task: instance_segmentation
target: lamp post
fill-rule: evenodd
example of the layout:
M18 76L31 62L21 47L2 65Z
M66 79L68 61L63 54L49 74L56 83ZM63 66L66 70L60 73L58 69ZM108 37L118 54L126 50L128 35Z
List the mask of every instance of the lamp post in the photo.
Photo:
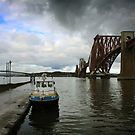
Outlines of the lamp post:
M10 70L9 82L11 85L11 65L12 61L10 59L9 64L9 72Z
M7 84L8 82L11 83L11 65L12 61L10 59L10 61L6 63L6 76L9 77L9 80L7 80Z

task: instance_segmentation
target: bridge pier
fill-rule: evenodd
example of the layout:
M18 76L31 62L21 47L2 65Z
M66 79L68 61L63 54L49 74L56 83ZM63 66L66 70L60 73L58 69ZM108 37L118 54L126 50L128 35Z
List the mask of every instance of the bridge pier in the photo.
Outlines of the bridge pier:
M89 77L91 79L97 79L95 78L100 77L102 79L110 79L110 75L108 74L90 74Z
M86 76L86 71L88 64L89 63L85 63L87 62L82 58L80 58L79 64L79 68L77 64L76 67L75 76L81 78L85 78Z
M101 79L110 79L110 76L108 75L103 75L105 76L101 76Z
M96 79L96 75L92 74L90 74L89 77L89 79Z
M125 43L129 40L134 38L134 32L130 31L124 31L122 32L121 33L121 66L120 75L118 76L118 80L125 79L135 79L135 47L130 48L126 46L128 45Z

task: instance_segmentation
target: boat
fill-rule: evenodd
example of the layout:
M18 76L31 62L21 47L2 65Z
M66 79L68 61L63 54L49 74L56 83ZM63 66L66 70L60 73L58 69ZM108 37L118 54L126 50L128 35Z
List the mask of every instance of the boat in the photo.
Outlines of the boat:
M54 105L58 105L59 97L58 93L56 92L55 83L53 79L54 78L50 78L48 79L44 76L46 75L42 75L42 79L39 79L35 81L35 88L33 94L32 92L30 96L29 97L29 98L31 105L36 106L43 105L50 106Z

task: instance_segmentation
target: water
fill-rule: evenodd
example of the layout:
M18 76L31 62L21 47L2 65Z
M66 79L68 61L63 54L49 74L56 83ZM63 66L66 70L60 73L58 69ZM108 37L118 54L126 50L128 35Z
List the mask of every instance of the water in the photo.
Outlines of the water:
M18 83L23 82L30 81L30 77L11 77L11 83ZM0 80L0 84L5 84L10 83L10 77L2 77L1 75Z
M91 135L121 135L119 134L127 135L131 135L135 134L135 81L118 81L114 78L110 79L100 79L94 80L75 78L55 78L56 84L56 88L58 92L60 97L59 104L59 108L49 109L43 109L37 110L31 107L29 112L24 121L18 130L17 135Z

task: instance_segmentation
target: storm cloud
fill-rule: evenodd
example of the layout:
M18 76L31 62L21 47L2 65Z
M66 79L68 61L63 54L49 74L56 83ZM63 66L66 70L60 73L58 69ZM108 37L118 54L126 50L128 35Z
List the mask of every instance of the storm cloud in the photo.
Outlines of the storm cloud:
M120 31L125 30L134 29L135 25L135 13L134 15L135 7L135 1L133 0L112 0L114 1L106 0L55 0L26 0L19 0L21 1L15 0L4 0L10 5L18 5L21 9L22 7L22 12L25 12L30 15L34 15L35 19L37 18L38 20L37 16L43 17L46 13L52 14L53 16L60 25L69 30L73 32L75 32L82 31L80 32L86 31L90 33L112 33L120 33Z
M134 30L135 26L135 13L134 15L135 7L135 1L133 0L112 0L114 1L106 0L79 0L50 0L49 3L49 10L53 13L55 17L60 23L62 25L70 30L79 31L79 30L88 34L89 33L94 33L92 34L101 33L105 34L108 33L118 34L123 30Z
M1 49L7 54L5 61L8 59L8 56L13 59L14 59L15 63L21 63L41 66L43 67L50 67L48 69L61 69L74 70L75 65L78 64L79 57L84 57L87 62L93 42L93 38L98 34L108 34L119 35L121 31L130 30L135 30L135 13L134 15L135 7L135 0L112 0L114 1L106 0L43 0L3 0L0 4L0 9L2 16L1 18L0 29L1 32L7 33L6 42L2 40L5 38L4 33L2 36L4 38L0 38L0 42L6 44L11 48L12 52L16 53L17 57L13 57L11 52L9 54L9 49L5 50L2 46ZM117 64L120 60L120 57L116 61ZM40 56L44 59L39 60ZM2 52L0 52L2 56L4 57Z

